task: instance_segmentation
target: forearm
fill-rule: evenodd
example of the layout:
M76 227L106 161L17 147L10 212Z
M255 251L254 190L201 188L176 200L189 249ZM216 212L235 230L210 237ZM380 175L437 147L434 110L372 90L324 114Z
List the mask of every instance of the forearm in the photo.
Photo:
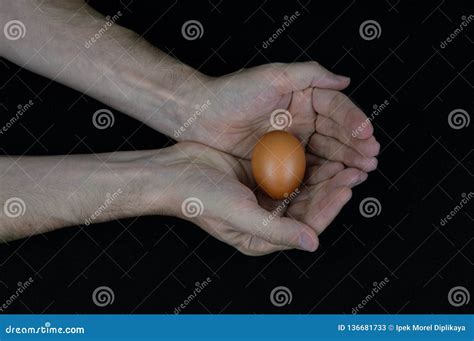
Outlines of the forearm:
M17 40L8 40L6 35L1 35L0 53L4 57L21 66L73 88L137 119L168 135L172 134L182 123L183 119L180 114L192 112L195 103L187 103L186 96L205 76L165 54L145 41L135 33L113 22L113 17L108 20L80 0L33 1L29 0L2 0L0 15L3 23L16 18L25 24L25 36ZM115 18L119 17L119 13L111 13Z
M133 216L170 213L169 204L172 200L169 176L160 156L168 150L159 151L119 152L111 154L28 157L23 157L14 163L10 157L0 157L0 242L45 232L65 226L85 225ZM151 191L160 195L150 195Z

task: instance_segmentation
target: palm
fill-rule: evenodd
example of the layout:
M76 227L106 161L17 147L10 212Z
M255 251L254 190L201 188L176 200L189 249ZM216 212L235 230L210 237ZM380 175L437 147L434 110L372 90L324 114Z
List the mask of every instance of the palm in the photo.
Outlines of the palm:
M257 191L258 200L260 205L270 211L276 210L279 207L285 207L285 216L297 220L310 226L319 234L328 226L351 197L351 188L361 183L367 178L367 174L355 168L346 168L340 163L327 161L317 160L315 164L307 168L305 180L301 185L298 193L287 206L283 200L272 200L263 193Z
M342 162L349 167L355 167L369 172L377 167L375 157L379 150L379 145L373 136L373 128L362 111L340 92L332 89L342 89L349 84L325 75L318 79L313 78L300 80L298 74L306 71L306 65L297 65L293 74L266 66L247 70L211 80L200 94L200 98L210 98L212 105L202 116L198 122L200 129L194 129L189 139L201 142L241 158L249 159L253 148L260 137L268 131L276 129L284 129L295 135L308 149L309 153L334 161ZM351 136L352 132L364 124L368 125L355 137ZM331 89L318 88L314 86L322 85Z
M254 146L260 137L267 132L276 128L275 123L280 125L303 141L307 141L314 132L316 115L312 107L312 89L281 94L276 87L268 87L268 81L262 79L258 81L251 75L239 75L239 79L235 81L230 80L225 77L217 80L213 88L218 89L215 93L209 95L214 97L209 115L212 119L202 125L215 146L234 155L249 159ZM271 114L280 108L292 113L290 118L283 112L277 113L273 120Z
M273 228L272 213L279 205L283 207L282 221L286 223L285 231L298 226L305 226L317 234L321 233L331 222L350 198L352 187L366 179L366 173L352 168L344 168L343 164L332 162L310 161L305 180L301 187L301 193L292 200L288 207L281 201L272 200L258 189L251 175L251 168L249 160L242 160L207 148L196 157L189 158L183 163L184 175L180 180L183 190L183 197L196 197L203 202L203 215L197 218L196 223L213 236L232 245L247 254L257 255L285 249L293 245L276 238L270 242L265 239L267 227ZM263 224L266 219L268 224Z

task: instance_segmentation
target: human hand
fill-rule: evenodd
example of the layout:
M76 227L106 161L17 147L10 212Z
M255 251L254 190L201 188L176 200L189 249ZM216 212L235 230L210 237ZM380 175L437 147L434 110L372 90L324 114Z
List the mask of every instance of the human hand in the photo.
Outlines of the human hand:
M8 214L11 202L11 214L0 215L0 241L16 239L66 226L88 224L144 215L170 215L190 220L218 239L231 245L247 255L259 255L290 248L314 251L318 246L317 235L323 231L335 217L351 196L351 187L366 179L367 174L357 169L344 167L341 163L324 161L308 154L306 177L298 192L283 201L272 200L259 191L252 177L250 161L237 158L198 143L179 143L171 147L158 150L107 153L109 154L25 157L13 164L9 158L0 158L0 169L4 170L0 179L6 184L0 193L0 201Z
M379 145L373 136L373 128L368 120L365 128L353 137L352 132L363 125L367 118L346 96L339 92L348 86L350 79L331 73L316 62L278 63L259 66L216 78L208 77L165 54L122 27L115 25L107 31L112 38L99 40L92 48L81 48L83 53L77 54L76 41L86 41L97 32L97 27L104 18L81 2L72 2L66 7L57 1L41 4L41 10L29 2L7 1L5 15L26 17L31 34L14 44L9 41L1 45L0 55L43 75L90 95L170 136L174 135L180 141L192 141L202 143L236 156L248 159L257 140L272 128L271 115L277 109L288 110L292 116L292 125L286 128L307 145L310 153L366 171L375 170ZM182 133L175 134L191 116L195 105L201 105L209 100L212 105ZM42 15L52 12L59 18L74 18L74 20L50 20ZM43 55L39 56L35 51L47 45ZM123 46L128 46L127 54L123 54ZM44 63L46 59L56 63Z
M288 64L276 63L243 70L226 76L205 79L200 82L193 92L189 92L186 102L193 103L203 103L209 100L211 104L200 116L178 139L197 141L239 157L248 159L255 144L262 135L280 123L279 119L292 121L291 126L284 127L306 145L310 153L332 161L342 162L348 167L354 167L366 171L373 171L377 165L376 159L380 146L373 135L373 128L364 113L346 96L338 91L348 87L350 79L333 74L315 62L304 62ZM291 118L282 116L271 118L273 112L279 108L291 112ZM365 122L366 127L353 138L352 133Z
M290 202L272 200L259 191L255 191L256 185L251 175L251 166L248 160L239 159L197 143L178 143L172 147L160 150L158 156L152 155L142 160L147 163L146 172L150 175L140 177L143 184L138 186L146 192L145 199L146 206L152 209L157 201L166 203L167 208L165 213L192 221L214 237L233 246L243 253L249 255L262 255L281 250L295 248L310 251L316 250L319 244L317 236L328 226L351 197L351 188L366 179L366 173L354 168L344 168L342 163L324 161L308 155L308 167L305 179L296 197ZM161 181L170 184L166 190L152 184L158 173Z
M28 2L8 1L6 12L8 16L19 15L27 17L30 34L19 42L1 44L0 55L43 75L81 91L149 125L153 128L178 140L199 142L239 157L248 159L257 140L265 133L272 129L271 114L280 108L291 112L292 124L286 129L303 141L309 152L329 160L343 162L346 166L368 171L375 169L377 162L375 158L380 146L373 136L373 128L368 120L365 128L353 137L352 132L363 125L367 117L340 91L348 86L350 79L331 73L315 62L304 62L287 64L279 63L263 65L215 78L206 76L163 53L133 33L116 24L107 31L114 39L102 39L91 48L82 48L82 53L77 54L76 41L86 41L97 32L97 26L104 18L80 2L71 3L71 8L66 8L56 1L42 4L40 10ZM195 105L202 105L208 101L212 104L197 118L192 116ZM71 18L75 20L46 20L42 15L52 11L59 17ZM47 45L46 55L38 56L35 51ZM184 132L180 130L187 121L189 126ZM127 54L123 54L123 46L129 46ZM45 58L56 63L45 63Z

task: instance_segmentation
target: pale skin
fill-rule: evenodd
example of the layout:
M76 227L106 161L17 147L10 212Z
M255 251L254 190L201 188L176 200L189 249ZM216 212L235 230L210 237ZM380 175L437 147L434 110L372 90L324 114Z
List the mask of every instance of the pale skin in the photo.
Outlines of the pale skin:
M32 157L0 157L0 204L12 197L22 198L26 205L25 215L13 218L0 214L0 239L7 241L49 231L66 226L81 225L104 203L106 193L123 192L95 219L93 223L134 216L166 214L188 219L218 239L231 245L247 255L261 255L292 248L313 251L319 246L318 236L333 220L350 199L353 187L367 179L367 173L377 168L377 156L380 146L373 135L373 129L365 114L340 91L349 85L349 79L332 73L315 62L281 63L269 64L243 70L220 77L209 77L156 49L133 32L114 23L89 49L83 45L102 28L106 19L81 1L2 1L0 16L2 26L11 19L21 20L26 26L25 38L13 41L0 36L0 54L7 59L37 73L85 93L171 137L194 113L196 104L212 103L177 139L179 143L172 147L151 151L117 152L106 154ZM251 174L250 163L251 152L258 138L272 129L270 115L276 109L287 109L292 115L292 124L287 130L299 138L306 147L307 159L306 177L300 188L300 194L287 205L282 213L263 223L282 202L271 200L258 190ZM203 205L202 215L190 218L183 214L181 206L188 197L198 197ZM353 137L352 132L363 124L365 128Z

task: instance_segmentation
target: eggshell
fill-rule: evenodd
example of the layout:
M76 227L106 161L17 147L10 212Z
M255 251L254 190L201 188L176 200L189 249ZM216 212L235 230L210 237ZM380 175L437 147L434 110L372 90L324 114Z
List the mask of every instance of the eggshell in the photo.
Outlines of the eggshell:
M253 175L258 186L269 196L274 199L283 199L295 190L300 185L303 180L306 166L305 151L298 139L289 133L284 131L273 131L264 135L257 143L253 150L251 163Z

